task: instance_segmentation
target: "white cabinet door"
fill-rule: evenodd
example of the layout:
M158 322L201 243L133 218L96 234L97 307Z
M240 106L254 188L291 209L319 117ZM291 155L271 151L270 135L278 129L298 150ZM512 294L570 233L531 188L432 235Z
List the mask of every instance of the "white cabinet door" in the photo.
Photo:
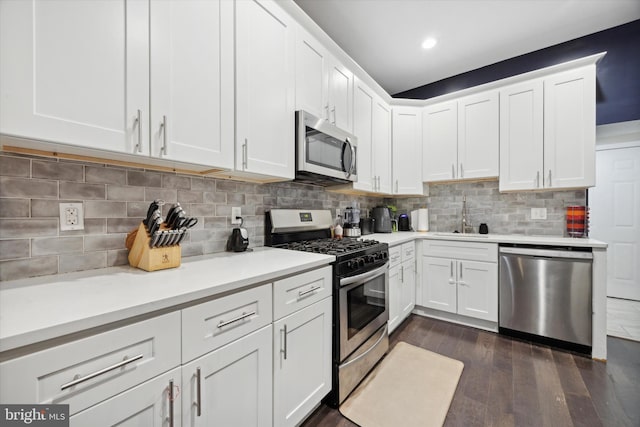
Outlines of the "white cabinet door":
M590 66L553 75L544 79L544 188L574 188L595 186L595 98L596 94L595 81L595 64Z
M357 172L358 178L357 182L353 184L353 188L364 191L373 191L375 187L374 183L372 155L373 118L374 96L368 87L362 83L359 79L356 79L354 89L354 115L353 132L357 139Z
M181 417L181 396L180 398L181 372L180 367L168 372L131 389L115 396L71 417L69 425L74 427L97 426L137 426L162 427L170 425L179 426Z
M423 297L422 306L452 313L456 313L457 309L456 305L457 301L455 260L424 256L422 259L422 270L423 274L422 293Z
M543 81L539 79L507 87L500 91L500 168L499 191L523 190L543 188Z
M271 0L239 0L235 2L236 12L236 169L240 171L288 179L294 179L294 91L295 87L294 66L295 31L294 22L281 8L277 3Z
M389 333L393 332L401 322L401 306L402 286L400 274L400 265L389 268L389 312L388 329Z
M233 3L226 1L180 1L152 0L150 12L151 84L151 155L184 162L232 169L234 152L233 137L234 108L233 91Z
M295 90L296 106L296 110L304 110L321 119L328 120L328 53L324 46L298 25L296 40L296 68L295 72L296 86Z
M373 108L373 133L372 137L373 153L373 170L376 183L376 192L386 194L392 194L392 143L391 120L391 108L381 99L376 97Z
M331 57L331 62L329 68L329 88L328 92L329 106L329 121L339 128L352 133L353 125L352 119L353 97L353 84L354 78L353 73L341 64L335 58Z
M415 258L414 260L404 261L401 267L401 273L402 289L400 301L401 302L400 306L401 312L400 317L402 321L410 315L414 308L416 303L416 279Z
M143 1L114 2L110 1L36 0L32 1L2 1L0 5L0 133L117 152L148 154L149 47L149 4Z
M458 179L464 179L494 177L499 176L499 99L497 90L466 97L458 101Z
M296 426L319 404L321 400L331 389L332 379L331 374L332 352L332 298L328 297L274 323L273 340L273 384L274 426ZM241 424L222 424L226 425L243 425Z
M421 161L422 157L422 121L421 110L416 107L393 107L393 120L392 124L393 138L392 142L393 148L393 194L404 195L419 195L423 194Z
M182 384L183 426L272 426L272 326L269 325L206 355L182 367Z
M498 281L497 264L473 261L459 260L456 267L458 276L458 285L457 310L458 314L489 321L497 322L498 318Z
M453 101L426 107L423 112L423 181L445 181L454 179L458 177L458 150L457 146L458 136L458 120L457 101Z

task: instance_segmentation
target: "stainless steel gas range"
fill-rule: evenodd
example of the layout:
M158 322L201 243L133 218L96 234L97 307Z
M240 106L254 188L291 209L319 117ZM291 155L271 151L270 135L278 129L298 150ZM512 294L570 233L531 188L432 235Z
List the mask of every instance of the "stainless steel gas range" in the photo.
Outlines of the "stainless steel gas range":
M377 241L351 238L331 239L332 214L327 210L273 209L265 214L265 245L275 247L334 255L336 259L333 265L333 388L327 402L335 406L343 402L388 350L389 345L387 329L388 313L388 245Z

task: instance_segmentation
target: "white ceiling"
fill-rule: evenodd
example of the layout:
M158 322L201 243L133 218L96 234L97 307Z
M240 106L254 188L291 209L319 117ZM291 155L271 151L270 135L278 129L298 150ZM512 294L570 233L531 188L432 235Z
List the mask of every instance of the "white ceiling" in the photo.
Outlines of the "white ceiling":
M640 0L294 0L335 42L390 94L394 94L543 48L629 22L640 18ZM421 42L429 36L438 38L438 44L432 50L422 50Z

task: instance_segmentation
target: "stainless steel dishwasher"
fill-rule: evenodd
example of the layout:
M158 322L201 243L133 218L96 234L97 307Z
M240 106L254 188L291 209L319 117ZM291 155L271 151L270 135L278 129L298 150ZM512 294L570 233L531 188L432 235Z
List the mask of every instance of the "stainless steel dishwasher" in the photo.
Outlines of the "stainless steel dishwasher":
M587 347L592 347L592 254L589 249L578 248L506 247L501 246L499 252L500 263L499 282L499 325L501 332L517 331Z

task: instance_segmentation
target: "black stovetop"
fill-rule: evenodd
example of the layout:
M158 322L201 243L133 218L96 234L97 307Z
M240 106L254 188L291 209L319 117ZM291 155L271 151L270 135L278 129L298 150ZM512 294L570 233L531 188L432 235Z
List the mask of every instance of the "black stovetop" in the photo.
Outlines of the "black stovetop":
M324 238L326 239L306 240L293 242L277 245L276 247L301 251L312 252L338 256L347 255L354 252L373 247L381 244L377 241L373 240L366 240L350 238L334 239L336 238Z

